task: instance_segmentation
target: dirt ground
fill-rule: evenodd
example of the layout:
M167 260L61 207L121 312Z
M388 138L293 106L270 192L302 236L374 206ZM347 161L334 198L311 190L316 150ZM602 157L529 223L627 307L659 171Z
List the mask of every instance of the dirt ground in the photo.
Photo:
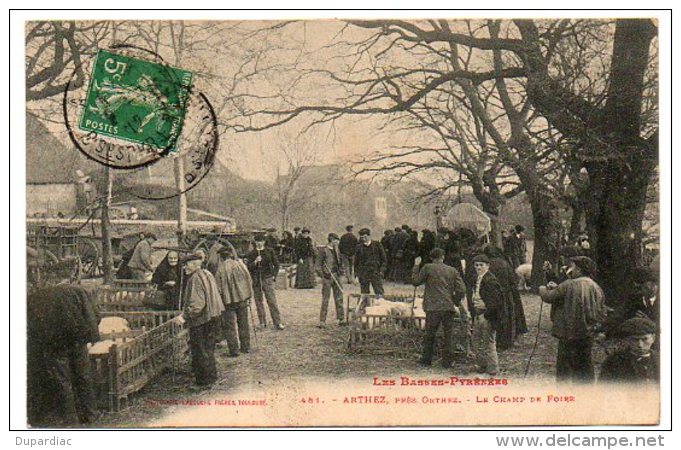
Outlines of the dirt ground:
M417 365L417 354L412 358L398 358L387 355L363 355L347 354L345 350L348 328L336 326L331 307L329 313L329 326L325 329L317 328L320 303L320 287L308 290L289 289L277 291L280 309L287 328L283 331L268 329L257 333L251 353L230 359L225 345L220 345L216 351L219 380L209 391L196 391L188 364L174 373L166 373L129 399L127 408L118 413L105 413L94 425L98 427L142 427L154 421L168 412L168 401L199 399L212 394L276 385L281 380L299 379L306 380L384 377L405 375L422 376L447 376L472 374L471 363L460 357L451 369L444 369L435 364L430 369ZM500 353L500 377L522 380L528 359L537 338L537 327L541 303L536 295L523 294L523 301L530 332L519 338L513 348ZM531 380L546 382L553 378L556 342L550 335L549 308L545 305L542 309L541 328L527 377ZM386 283L386 293L413 294L413 287ZM346 294L359 292L358 285L345 287Z

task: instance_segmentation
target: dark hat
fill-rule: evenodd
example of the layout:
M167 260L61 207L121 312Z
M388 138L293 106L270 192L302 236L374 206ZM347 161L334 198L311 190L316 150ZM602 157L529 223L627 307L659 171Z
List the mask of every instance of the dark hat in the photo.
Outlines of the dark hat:
M590 258L586 256L576 256L569 259L585 274L591 276L595 275L597 271L597 266L595 262Z
M151 232L147 232L149 233L145 233L145 238L151 238L155 240L157 240L158 239L155 233Z
M430 258L434 260L443 258L445 256L445 252L443 249L439 248L434 248L430 253Z
M352 225L347 225L346 227L346 231L350 231L355 227Z
M519 224L515 226L515 230L517 234L518 233L525 231L525 227L522 225Z
M361 236L370 235L371 233L370 229L366 228L362 228L361 230L360 228L359 235Z
M301 228L299 227L294 227L293 231L296 232L300 231Z
M265 231L270 232L275 232L278 230L274 227L270 227L265 229L267 230Z
M409 225L405 224L403 224L401 228L404 230L408 230L410 229Z
M638 336L648 334L655 334L657 331L657 327L655 323L651 320L647 318L639 317L634 317L623 322L619 328L619 334L622 336Z
M257 242L262 242L266 241L266 238L264 234L260 233L259 233L254 236L254 240Z
M394 230L396 232L400 232L401 230L401 228L399 227L395 227Z
M329 242L333 240L337 240L341 239L339 237L336 233L329 233L328 236L328 240Z
M301 231L303 233L310 233L310 229L307 227L303 227Z
M483 254L478 254L472 259L472 263L481 262L488 264L490 264L490 260L487 255Z
M192 254L188 254L182 257L181 260L183 262L187 262L197 260L203 260L203 258L201 255L194 253Z

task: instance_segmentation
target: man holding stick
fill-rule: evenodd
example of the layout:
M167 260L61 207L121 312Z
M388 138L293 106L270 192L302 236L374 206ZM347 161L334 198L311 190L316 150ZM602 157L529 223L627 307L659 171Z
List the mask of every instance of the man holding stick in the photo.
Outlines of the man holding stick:
M341 263L338 246L340 241L339 237L334 233L330 233L327 238L328 244L320 250L317 262L316 272L322 278L322 299L319 328L325 328L328 309L329 298L333 289L333 292L336 314L339 325L345 325L343 306L343 292L340 283L341 276L343 275L343 266Z
M261 328L266 328L266 314L263 299L263 295L267 302L274 328L278 330L282 330L286 327L282 324L274 287L275 283L275 279L279 271L279 262L273 249L269 248L265 246L265 236L260 234L255 236L255 248L247 254L245 261L253 280L254 296L258 318Z

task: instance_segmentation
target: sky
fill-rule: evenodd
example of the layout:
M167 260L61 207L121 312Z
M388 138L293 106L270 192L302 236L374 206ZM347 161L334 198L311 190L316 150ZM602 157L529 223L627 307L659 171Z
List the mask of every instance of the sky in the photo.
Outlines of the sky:
M202 40L208 26L207 22L187 22L186 35L188 49L179 58L171 48L169 31L165 28L157 45L141 38L139 29L154 30L163 25L140 22L116 30L117 41L129 40L146 48L154 48L168 62L196 72L196 86L205 93L212 105L219 111L224 99L222 93L223 85L211 78L215 74L228 79L235 76L240 69L247 70L239 65L252 54L263 53L257 70L271 74L241 86L242 91L259 94L286 80L283 75L279 81L276 65L286 63L299 52L306 52L308 58L336 39L342 26L339 21L317 21L287 26L283 31L275 30L264 33L243 43L242 38L257 29L273 25L266 22L232 23L240 29L236 33L230 22L219 24L227 29L210 42ZM217 155L219 160L244 178L263 181L273 181L276 171L276 165L282 164L279 149L282 139L293 139L308 124L308 116L266 131L236 133L228 129L220 135L220 149ZM315 164L349 164L369 152L389 148L391 144L399 143L400 139L378 131L386 118L380 117L343 117L330 124L318 125L310 133L318 150L318 158ZM71 146L60 113L60 97L46 100L27 102L27 110L38 114L51 132L65 144ZM349 28L343 39L357 37ZM316 99L316 92L312 89L306 94ZM101 41L104 47L111 43L111 39ZM29 56L34 49L29 45L26 50ZM308 64L322 64L310 60Z

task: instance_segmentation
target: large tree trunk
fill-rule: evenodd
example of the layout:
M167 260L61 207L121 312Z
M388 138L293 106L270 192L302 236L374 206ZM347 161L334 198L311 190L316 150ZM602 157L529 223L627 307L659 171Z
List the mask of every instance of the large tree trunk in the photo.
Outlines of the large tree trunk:
M607 301L610 305L616 306L630 294L631 282L640 260L641 248L642 223L645 207L645 195L650 177L656 161L642 160L635 165L630 166L622 162L614 162L590 166L591 182L589 196L587 220L591 244L595 251L595 260L599 269L598 279L604 288ZM624 183L615 180L627 180Z
M559 210L559 205L553 193L546 188L537 174L536 166L529 161L524 161L524 163L515 168L517 174L523 185L532 210L534 233L534 247L532 257L532 264L531 287L537 288L546 282L543 268L544 262L548 261L555 266L558 259L561 226Z
M609 304L616 304L626 299L639 259L641 230L646 189L653 169L657 163L657 146L653 139L641 138L641 117L644 75L648 66L649 47L658 30L650 19L618 19L616 24L606 106L599 110L597 105L590 105L563 88L558 82L550 78L547 62L542 52L537 28L532 21L515 21L528 46L524 56L528 68L527 87L528 98L532 105L566 136L581 141L586 151L575 153L573 163L588 168L589 182L586 215L592 252L600 270L599 280L606 293ZM574 110L583 123L575 125Z
M558 250L560 235L560 228L559 207L556 201L539 188L527 193L533 216L534 236L534 247L532 257L532 266L531 287L536 288L546 282L543 267L545 261L548 261L555 266L558 256Z
M648 185L657 161L656 146L641 140L641 111L644 75L648 65L649 46L657 31L650 20L643 19L618 20L615 34L608 99L599 126L604 146L593 149L602 155L609 155L608 160L598 158L586 164L590 180L587 218L595 251L595 258L600 272L599 277L610 305L617 305L629 295L631 281L640 261L641 229Z

